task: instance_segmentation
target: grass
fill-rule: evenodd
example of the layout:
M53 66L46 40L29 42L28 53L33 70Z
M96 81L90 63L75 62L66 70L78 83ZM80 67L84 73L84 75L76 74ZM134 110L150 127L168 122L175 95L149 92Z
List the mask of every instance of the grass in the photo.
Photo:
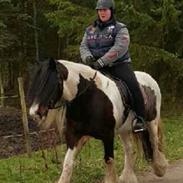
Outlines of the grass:
M3 183L51 183L55 182L58 178L60 174L61 170L61 166L64 156L66 149L65 145L57 147L57 151L59 159L56 159L55 152L53 149L48 149L44 151L40 152L34 152L32 158L29 158L25 155L18 156L7 159L0 160L0 182ZM75 164L73 175L73 183L84 183L88 182L93 183L100 182L104 175L103 149L101 142L96 140L91 140L83 149L77 158ZM177 117L167 117L163 119L165 138L165 150L167 158L171 161L183 158L183 116L179 116ZM115 157L118 174L121 172L123 165L123 153L121 144L117 136L114 146ZM147 169L148 167L147 165L142 159L138 158L136 165L136 170L141 171ZM56 163L59 161L61 163Z
M166 118L163 120L164 124L165 142L165 149L166 155L170 161L171 161L183 158L183 116L178 116L180 117L176 117Z

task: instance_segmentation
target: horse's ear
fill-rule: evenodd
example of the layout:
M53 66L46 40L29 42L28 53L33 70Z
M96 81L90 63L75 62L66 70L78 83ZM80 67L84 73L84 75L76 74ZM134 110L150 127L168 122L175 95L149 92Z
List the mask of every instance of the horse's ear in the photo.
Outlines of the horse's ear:
M56 68L56 61L52 58L50 58L49 61L49 67L53 70L57 69Z

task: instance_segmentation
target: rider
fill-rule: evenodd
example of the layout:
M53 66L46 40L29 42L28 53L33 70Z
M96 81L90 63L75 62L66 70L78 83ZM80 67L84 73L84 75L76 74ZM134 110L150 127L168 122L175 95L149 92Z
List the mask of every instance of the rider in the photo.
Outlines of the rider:
M88 27L87 28L82 40L80 47L80 52L82 60L85 64L89 65L95 69L110 73L112 75L124 81L127 85L131 92L133 99L133 109L136 113L136 118L132 124L133 130L135 133L140 132L145 130L144 117L144 101L135 75L132 69L131 64L131 59L129 53L129 48L130 39L128 31L126 25L115 20L114 13L115 9L115 5L113 0L98 0L96 7L98 17L93 24Z

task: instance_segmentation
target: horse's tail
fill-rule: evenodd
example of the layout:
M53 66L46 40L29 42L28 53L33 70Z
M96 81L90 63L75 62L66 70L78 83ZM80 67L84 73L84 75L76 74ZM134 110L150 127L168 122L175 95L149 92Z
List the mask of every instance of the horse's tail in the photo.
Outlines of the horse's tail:
M135 134L134 135L134 136L136 140L135 140L138 146L138 148L139 152L140 151L141 147L144 153L145 158L149 163L149 161L153 161L153 146L150 138L150 134L149 130L147 130L141 133ZM158 142L158 150L161 152L165 151L164 150L163 146L164 140L163 132L162 127L161 119L160 118L157 122L157 126Z
M150 135L148 130L147 130L143 132L142 132L138 134L137 133L139 140L140 138L141 144L142 142L142 147L144 154L146 160L148 161L152 161L153 159L153 150L152 145L150 139Z

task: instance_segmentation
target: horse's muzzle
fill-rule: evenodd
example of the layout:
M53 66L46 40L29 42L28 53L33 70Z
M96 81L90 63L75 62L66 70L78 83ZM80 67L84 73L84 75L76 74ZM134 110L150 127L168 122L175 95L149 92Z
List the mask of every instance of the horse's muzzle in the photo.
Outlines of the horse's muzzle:
M34 120L37 122L44 120L46 117L48 112L48 108L46 107L41 106L38 104L33 104L30 108L29 113L30 115L33 119Z

